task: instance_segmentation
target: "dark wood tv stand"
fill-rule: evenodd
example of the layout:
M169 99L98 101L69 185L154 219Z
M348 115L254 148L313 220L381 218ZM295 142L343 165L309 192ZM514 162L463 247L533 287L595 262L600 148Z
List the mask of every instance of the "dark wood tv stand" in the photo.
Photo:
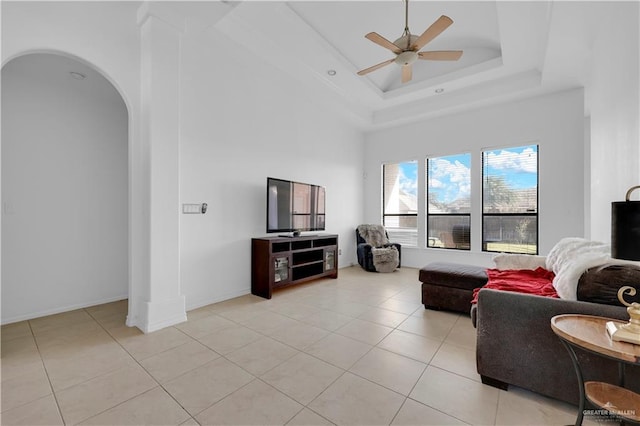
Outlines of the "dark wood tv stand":
M252 238L252 279L251 290L252 294L271 299L273 289L280 288L324 277L337 278L338 274L338 235L327 234L321 235L291 237L285 236L256 238Z

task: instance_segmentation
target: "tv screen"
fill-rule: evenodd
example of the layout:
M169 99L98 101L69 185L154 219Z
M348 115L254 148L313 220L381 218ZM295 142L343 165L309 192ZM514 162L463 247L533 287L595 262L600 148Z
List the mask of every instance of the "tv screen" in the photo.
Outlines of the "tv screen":
M325 230L325 188L321 186L268 177L267 182L267 233L280 232L309 231Z

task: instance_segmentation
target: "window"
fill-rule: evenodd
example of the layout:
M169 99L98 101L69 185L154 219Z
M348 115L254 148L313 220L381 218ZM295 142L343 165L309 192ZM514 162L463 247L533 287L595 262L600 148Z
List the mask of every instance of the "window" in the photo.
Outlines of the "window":
M470 199L471 177L470 171L471 153L431 158L426 159L427 188L426 205L427 219L427 247L470 250L470 220L471 206Z
M293 224L293 229L298 230L325 230L325 189L318 186L294 182L292 183L293 191L293 208L292 212Z
M418 164L417 161L383 164L383 223L391 240L408 246L417 246L417 210Z
M538 254L538 145L533 145L485 151L482 155L483 219L483 232L482 239L483 251L534 254Z

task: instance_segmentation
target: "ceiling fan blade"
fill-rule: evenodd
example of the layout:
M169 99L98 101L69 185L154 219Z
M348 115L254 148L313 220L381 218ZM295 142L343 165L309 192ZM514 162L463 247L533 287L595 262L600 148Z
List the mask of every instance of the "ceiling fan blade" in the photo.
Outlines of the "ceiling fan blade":
M456 51L432 51L418 52L418 58L425 60L450 61L454 61L459 60L463 53L460 49Z
M395 61L395 59L390 59L388 60L357 72L357 74L361 76L367 74L391 63Z
M409 82L412 78L412 65L410 64L402 66L402 83L404 83Z
M435 21L430 27L426 29L423 33L416 41L412 47L412 50L416 51L419 50L439 35L453 23L452 19L444 15L443 15Z
M380 35L374 32L369 33L364 36L371 41L387 49L388 49L397 54L403 52L400 48L388 40Z

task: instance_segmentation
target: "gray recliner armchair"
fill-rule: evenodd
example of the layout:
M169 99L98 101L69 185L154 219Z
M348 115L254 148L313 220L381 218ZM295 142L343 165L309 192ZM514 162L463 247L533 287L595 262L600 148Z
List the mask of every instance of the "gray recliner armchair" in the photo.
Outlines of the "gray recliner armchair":
M398 269L401 265L401 244L388 242L388 232L383 228L386 241L377 245L368 243L361 234L361 224L356 230L357 258L359 265L364 269L371 272L377 272L374 262L373 249L383 247L387 248L390 247L395 247L398 253ZM369 224L364 226L370 226Z

